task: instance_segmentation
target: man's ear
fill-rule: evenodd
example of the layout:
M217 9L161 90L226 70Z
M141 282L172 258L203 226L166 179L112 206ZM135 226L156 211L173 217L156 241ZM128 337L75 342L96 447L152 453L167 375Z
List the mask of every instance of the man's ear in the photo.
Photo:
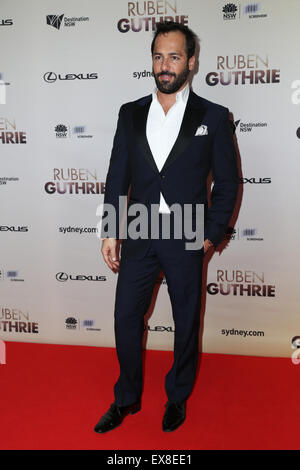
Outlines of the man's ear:
M188 64L188 66L190 71L194 69L195 65L195 57L194 55L189 59Z

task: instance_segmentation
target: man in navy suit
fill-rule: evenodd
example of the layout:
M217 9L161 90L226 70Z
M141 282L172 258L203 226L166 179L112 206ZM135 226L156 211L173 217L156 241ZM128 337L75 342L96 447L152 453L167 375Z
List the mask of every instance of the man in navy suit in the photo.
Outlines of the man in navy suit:
M190 90L188 78L195 65L195 53L196 37L190 29L178 23L168 22L158 24L151 48L156 89L153 94L121 106L107 177L104 203L111 204L116 210L119 221L119 196L128 196L128 212L133 204L143 204L151 213L151 207L158 207L159 237L128 237L123 240L120 260L118 240L121 236L121 228L117 222L116 233L103 239L102 252L105 262L115 272L119 272L115 299L115 333L117 353L120 366L120 375L114 389L115 401L95 426L95 431L102 434L120 425L126 415L135 413L141 409L142 379L142 340L144 328L143 318L149 307L154 287L160 270L164 271L171 303L175 327L174 350L174 363L166 376L165 387L168 400L165 407L162 426L164 431L174 431L183 423L186 413L186 401L190 394L194 383L198 356L198 340L203 256L212 246L216 247L223 238L234 209L238 187L238 173L232 133L227 108L213 103L198 96ZM174 215L170 208L173 204L192 206L192 220L196 219L197 205L204 205L204 241L202 248L186 249L186 237L176 238L174 234ZM210 208L207 201L207 178L212 171L213 183ZM161 227L167 218L172 231L169 238L165 238Z

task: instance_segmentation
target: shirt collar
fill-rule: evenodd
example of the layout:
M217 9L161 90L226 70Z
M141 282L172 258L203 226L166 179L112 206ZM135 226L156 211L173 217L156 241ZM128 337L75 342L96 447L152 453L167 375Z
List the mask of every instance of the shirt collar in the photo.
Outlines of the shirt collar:
M177 92L176 97L176 102L182 101L181 102L185 104L186 104L188 100L190 90L189 83L187 83L187 84L181 91ZM157 89L156 87L152 94L152 98L157 101L158 101L157 96Z

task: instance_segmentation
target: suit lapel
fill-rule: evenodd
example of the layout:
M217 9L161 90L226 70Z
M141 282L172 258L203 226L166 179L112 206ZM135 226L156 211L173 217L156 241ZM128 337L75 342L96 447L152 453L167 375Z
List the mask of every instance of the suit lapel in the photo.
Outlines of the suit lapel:
M143 104L138 104L133 115L134 123L136 134L137 142L141 150L143 155L146 159L154 171L158 173L158 169L151 151L146 135L146 128L148 113L152 100L150 96L147 102Z
M186 107L182 122L178 136L167 158L161 171L163 172L169 166L182 154L189 143L191 138L195 135L197 129L201 124L203 117L205 113L205 108L201 105L200 101L197 96L191 90L189 97Z
M195 135L197 129L201 124L204 115L206 110L202 104L200 98L194 93L191 90L178 136L162 168L160 174L168 167L181 155L189 143L190 139ZM147 118L151 102L151 97L150 95L144 104L139 103L136 108L133 115L135 131L138 143L144 156L154 171L159 173L158 169L151 151L146 135L146 128Z

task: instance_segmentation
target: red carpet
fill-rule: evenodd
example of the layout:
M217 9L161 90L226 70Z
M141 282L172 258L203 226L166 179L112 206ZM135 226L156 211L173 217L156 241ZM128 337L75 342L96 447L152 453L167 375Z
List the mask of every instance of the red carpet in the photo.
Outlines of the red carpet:
M194 391L187 404L187 417L185 423L173 433L164 433L160 427L166 399L164 388L164 376L171 364L172 352L146 351L145 381L142 411L126 418L120 427L105 435L97 435L93 430L94 425L113 401L112 388L118 374L118 367L114 349L88 347L6 342L6 365L0 365L1 389L0 412L0 449L129 449L177 450L191 449L299 449L299 405L300 365L293 365L290 359L280 358L265 358L211 354L202 354L198 376Z

